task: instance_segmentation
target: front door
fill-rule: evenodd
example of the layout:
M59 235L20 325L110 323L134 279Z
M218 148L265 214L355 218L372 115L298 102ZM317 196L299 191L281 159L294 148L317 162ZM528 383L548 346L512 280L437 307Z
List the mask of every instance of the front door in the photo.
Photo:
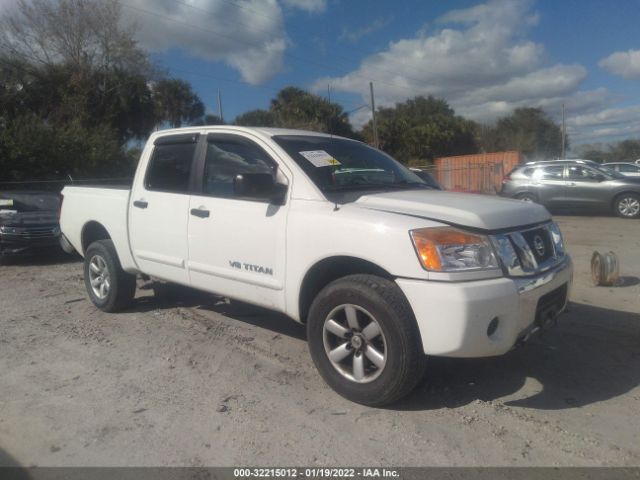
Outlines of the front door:
M609 189L603 186L604 176L595 170L585 165L568 165L566 173L566 180L567 202L569 206L580 208L609 207Z
M288 183L287 174L265 147L243 136L227 134L210 134L207 139L206 151L199 167L200 193L191 196L189 220L189 267L192 286L235 298L242 298L256 304L279 310L284 310L284 291L286 221L288 205L275 205L267 201L250 200L238 197L234 192L234 177L246 173L269 173L281 183Z

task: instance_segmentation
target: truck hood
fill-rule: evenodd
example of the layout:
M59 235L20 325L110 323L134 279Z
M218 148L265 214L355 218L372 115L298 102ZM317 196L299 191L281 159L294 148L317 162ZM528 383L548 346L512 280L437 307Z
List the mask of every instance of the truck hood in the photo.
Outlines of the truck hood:
M496 230L512 228L548 221L551 217L548 211L542 206L517 200L508 199L486 195L480 195L430 190L409 190L362 195L353 205L363 208L418 217L437 221L447 224L474 228L484 230Z

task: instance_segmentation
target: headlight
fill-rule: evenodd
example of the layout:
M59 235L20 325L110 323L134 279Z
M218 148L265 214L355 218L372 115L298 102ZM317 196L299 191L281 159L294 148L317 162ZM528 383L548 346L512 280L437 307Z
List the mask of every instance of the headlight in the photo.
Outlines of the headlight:
M565 255L565 249L563 237L559 227L555 221L550 224L549 230L551 234L552 240L554 244L556 255L557 257L561 257Z
M0 233L5 234L16 234L18 231L18 229L14 227L4 226L0 226Z
M427 228L410 231L410 234L421 264L427 270L441 272L452 272L494 269L499 267L492 247L487 236L474 234L450 227L442 228Z

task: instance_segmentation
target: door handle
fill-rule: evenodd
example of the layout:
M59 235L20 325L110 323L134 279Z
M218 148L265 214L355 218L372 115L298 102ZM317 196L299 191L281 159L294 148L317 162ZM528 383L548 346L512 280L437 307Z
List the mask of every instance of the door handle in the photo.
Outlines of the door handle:
M195 208L190 210L191 215L201 218L209 218L210 214L210 211L205 209L197 209Z
M138 208L145 209L148 207L148 202L144 200L137 200L133 202L133 206Z

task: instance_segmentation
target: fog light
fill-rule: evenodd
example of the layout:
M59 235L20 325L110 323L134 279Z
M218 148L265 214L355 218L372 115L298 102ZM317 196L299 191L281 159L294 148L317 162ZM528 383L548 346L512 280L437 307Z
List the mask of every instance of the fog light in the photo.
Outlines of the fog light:
M495 333L498 327L499 323L499 321L498 317L494 317L489 324L487 330L487 336L490 337Z

